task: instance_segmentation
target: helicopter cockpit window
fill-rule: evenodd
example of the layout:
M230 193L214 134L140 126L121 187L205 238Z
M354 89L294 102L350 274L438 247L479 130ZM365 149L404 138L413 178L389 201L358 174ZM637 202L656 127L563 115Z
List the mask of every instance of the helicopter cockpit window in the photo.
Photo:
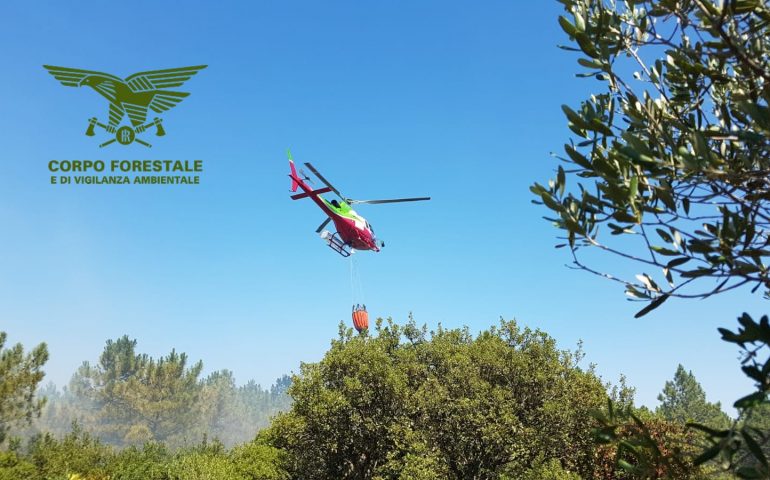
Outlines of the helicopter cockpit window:
M330 203L336 208L340 208L340 206L336 199L332 199Z

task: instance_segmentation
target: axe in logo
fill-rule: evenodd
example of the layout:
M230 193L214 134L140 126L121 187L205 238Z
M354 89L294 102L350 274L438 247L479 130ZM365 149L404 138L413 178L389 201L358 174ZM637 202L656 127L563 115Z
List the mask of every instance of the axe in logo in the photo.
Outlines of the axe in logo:
M162 124L162 119L157 117L151 122L140 126L135 129L129 126L122 126L117 129L99 122L96 117L92 117L89 121L89 125L85 133L88 136L95 136L95 127L97 126L103 129L108 133L114 133L116 137L99 145L100 149L116 141L123 145L128 145L134 141L147 147L151 147L151 144L137 137L137 134L142 133L149 128L156 125L156 136L163 136L166 134Z

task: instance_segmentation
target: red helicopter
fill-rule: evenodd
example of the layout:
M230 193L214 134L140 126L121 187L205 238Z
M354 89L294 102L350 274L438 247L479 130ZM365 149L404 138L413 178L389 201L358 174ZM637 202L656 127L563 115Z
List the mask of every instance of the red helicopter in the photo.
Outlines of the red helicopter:
M299 186L304 192L290 196L293 200L311 198L324 212L328 217L316 230L326 242L329 247L344 257L349 257L354 250L371 250L377 252L384 247L384 242L376 238L372 226L350 207L354 204L377 204L431 200L430 197L423 197L379 200L355 200L342 196L338 190L309 163L303 164L326 186L319 189L314 189L309 185L310 179L300 168L301 177L297 172L290 151L289 153L290 177L292 181L291 190L295 193ZM320 194L334 192L340 200L325 200ZM330 221L334 222L336 232L332 233L323 229Z

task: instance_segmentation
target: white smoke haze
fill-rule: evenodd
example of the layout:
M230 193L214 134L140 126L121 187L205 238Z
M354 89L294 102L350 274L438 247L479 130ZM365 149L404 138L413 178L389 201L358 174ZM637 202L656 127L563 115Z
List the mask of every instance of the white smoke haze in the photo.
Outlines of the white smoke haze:
M217 440L228 447L253 440L258 431L268 426L273 415L291 408L291 399L286 392L292 380L285 374L267 389L253 381L238 386L231 370L219 370L201 378L202 361L190 365L186 355L173 350L166 356L156 359L136 352L136 341L125 336L117 340L109 340L97 363L84 362L71 379L68 386L59 388L51 382L38 390L37 397L47 399L39 418L23 430L16 432L22 441L47 432L59 438L72 431L74 424L90 433L107 445L123 447L161 441L172 449L197 444L205 440Z

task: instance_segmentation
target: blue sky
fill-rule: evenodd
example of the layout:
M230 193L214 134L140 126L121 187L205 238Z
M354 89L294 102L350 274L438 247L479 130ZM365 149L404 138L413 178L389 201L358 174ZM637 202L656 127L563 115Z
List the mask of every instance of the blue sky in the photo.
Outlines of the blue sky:
M138 1L124 3L4 2L0 8L0 52L5 63L0 83L0 223L0 327L26 346L45 340L49 346L48 378L62 386L83 360L96 361L106 339L127 334L139 340L139 350L159 356L175 348L203 361L207 371L230 368L242 384L252 378L263 384L322 356L342 319L350 323L350 264L330 251L313 232L324 216L312 203L290 201L285 152L290 146L298 162L310 161L348 197L371 198L431 195L431 203L359 207L388 246L379 254L364 252L355 255L370 313L404 322L411 311L417 322L480 331L504 318L551 333L563 348L573 348L581 338L588 358L607 382L626 374L640 402L651 406L680 363L695 373L711 399L728 404L750 390L738 371L737 350L719 340L717 326L732 326L742 310L758 316L766 311L761 297L742 290L705 301L670 301L640 321L632 318L641 305L627 302L620 286L565 267L569 252L555 249L557 231L541 218L547 212L531 203L529 184L548 181L557 164L551 156L570 137L560 104L576 105L601 83L576 78L575 56L556 47L567 41L557 24L559 2L450 1L332 2L188 2L181 4ZM41 67L46 64L96 70L124 77L140 71L204 64L209 66L180 89L192 95L162 117L168 134L148 149L139 145L98 148L99 141L83 136L89 116L107 119L107 103L92 90L63 87ZM46 164L53 159L157 159L203 159L205 171L200 186L51 186ZM595 257L595 266L613 269L613 258Z

